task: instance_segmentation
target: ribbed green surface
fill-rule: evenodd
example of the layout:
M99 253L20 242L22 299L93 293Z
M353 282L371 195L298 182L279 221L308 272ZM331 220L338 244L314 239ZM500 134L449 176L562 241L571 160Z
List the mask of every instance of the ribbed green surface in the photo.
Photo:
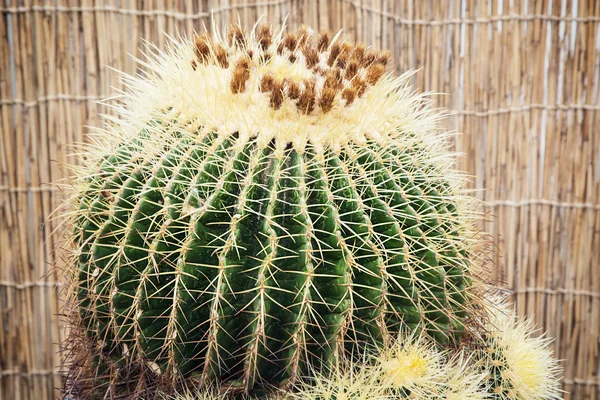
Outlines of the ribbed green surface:
M302 153L274 142L262 148L253 139L244 143L235 135L175 133L162 143L152 143L146 131L139 138L123 143L113 155L104 158L81 192L74 237L79 250L79 296L82 320L89 334L111 358L155 364L163 371L221 380L246 389L265 384L283 384L307 372L309 366L331 365L350 352L362 352L366 345L380 343L401 330L422 330L443 345L461 336L466 315L467 261L450 184L421 148L351 144L337 151L307 148Z
M488 338L486 345L482 351L486 353L480 355L481 359L481 372L485 374L486 378L482 383L482 388L487 391L489 399L498 400L517 398L511 380L511 372L507 376L507 372L510 368L506 359L502 345L496 338Z

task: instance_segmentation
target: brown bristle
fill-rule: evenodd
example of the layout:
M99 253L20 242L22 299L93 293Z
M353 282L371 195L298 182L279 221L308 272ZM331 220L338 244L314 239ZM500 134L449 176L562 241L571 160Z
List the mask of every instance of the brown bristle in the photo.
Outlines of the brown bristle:
M363 66L366 67L370 65L374 62L375 62L378 56L378 53L374 50L370 49L366 51L365 52L363 59Z
M192 60L191 62L191 66L194 71L197 69L197 64L195 60Z
M355 60L351 60L347 65L345 71L345 77L347 80L351 80L358 72L359 67L359 63Z
M348 54L342 51L338 57L336 61L336 65L340 68L346 68L348 59Z
M253 55L254 53L252 49L248 49L246 52L247 56L251 59L253 58Z
M229 63L227 53L225 49L220 45L215 46L215 56L218 64L223 68L227 68L229 67Z
M211 48L210 42L210 38L205 32L195 38L195 52L198 59L203 63L207 63L210 58Z
M378 58L377 56L376 62L381 64L385 67L388 63L390 58L391 58L391 54L389 50L385 50L385 51L380 52Z
M320 32L320 34L317 43L317 48L320 53L324 52L328 47L330 43L331 39L331 32L327 30Z
M235 45L240 48L244 47L246 42L245 34L239 25L232 25L229 29L227 34L228 42L229 46L231 47Z
M259 31L258 38L259 36L259 45L262 50L265 50L271 45L272 41L272 37L271 26L268 24L264 24L260 26Z
M259 61L263 64L267 64L271 59L272 55L268 52L263 52L265 53L260 54L259 59Z
M278 110L282 106L284 98L284 87L283 82L279 80L273 81L270 97L270 101L269 104L273 109Z
M332 109L335 97L335 96L337 92L334 88L328 87L323 87L323 88L320 99L319 100L319 105L324 113L328 112Z
M251 64L251 62L250 58L246 57L242 57L237 61L236 66L241 68L248 69Z
M357 94L357 92L355 88L347 88L342 91L342 96L341 94L342 99L346 101L346 106L350 106L353 102Z
M311 36L308 29L305 25L303 25L297 30L298 44L300 46L304 46L309 40Z
M367 71L365 79L366 79L367 83L371 85L375 85L377 82L383 75L385 71L385 67L382 64L376 63L370 66Z
M230 85L231 92L235 94L244 92L246 90L247 74L245 70L234 69L232 79Z
M343 86L343 82L340 69L334 68L336 69L331 69L326 73L325 78L324 87L333 88L331 89L337 90L341 89Z
M306 114L310 114L313 110L315 105L315 80L304 80L305 87L300 96L297 104L300 111Z
M319 61L319 57L317 51L311 46L305 46L301 49L305 57L306 63L307 68L311 68L318 64Z
M333 66L334 63L340 54L342 50L342 48L340 44L336 42L331 47L327 61L329 66Z
M293 51L295 50L298 42L298 37L294 34L289 33L285 35L283 42L284 45L288 50Z
M315 74L324 76L326 72L326 70L321 67L322 66L316 65L313 68L313 72L314 70Z
M352 57L359 65L362 64L365 53L366 47L364 44L360 43L358 44L357 44L353 50L352 55Z
M290 99L297 100L300 96L300 89L299 85L295 81L289 80L287 80L287 94Z
M271 74L267 73L262 77L259 88L261 92L268 92L272 90L273 86L274 78Z
M338 68L334 68L333 70L332 68L333 73L335 74L336 78L339 82L341 85L343 82L343 77L342 70Z
M352 51L352 45L348 43L343 43L341 46L341 50L339 55L337 58L337 65L341 68L345 68Z
M250 76L250 69L249 71L250 60L246 58L241 58L236 64L234 69L230 87L233 94L244 92L246 89L246 84Z
M288 58L291 63L294 63L297 59L296 55L292 53L292 54L289 55Z
M356 96L360 97L365 93L367 86L366 82L362 79L358 77L355 77L352 81L352 89L354 89L356 93Z
M284 45L284 43L282 42L280 42L277 48L277 54L280 55L283 53Z

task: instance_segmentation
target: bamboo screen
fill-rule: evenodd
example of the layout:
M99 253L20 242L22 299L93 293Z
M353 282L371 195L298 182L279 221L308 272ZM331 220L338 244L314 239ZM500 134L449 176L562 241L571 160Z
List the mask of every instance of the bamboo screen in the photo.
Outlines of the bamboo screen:
M459 164L472 174L477 196L486 201L488 216L483 228L495 236L493 258L499 269L497 279L513 292L520 315L535 313L537 323L556 339L554 348L566 367L564 386L569 399L600 399L599 357L600 311L600 5L596 0L433 1L399 0L328 1L286 0L257 2L244 0L43 0L4 0L0 1L0 341L0 399L48 399L57 396L60 383L58 344L65 334L59 316L58 279L49 271L55 260L55 239L48 235L58 226L56 221L45 222L61 200L61 193L49 183L64 177L59 163L65 161L74 143L85 141L86 125L98 125L98 114L109 111L95 101L108 97L119 84L118 74L108 67L133 73L137 67L130 55L141 56L139 49L143 39L164 45L167 39L161 32L190 34L204 24L210 26L210 9L217 26L240 19L247 26L260 16L277 25L289 14L288 24L294 28L302 22L316 28L344 29L345 35L373 46L392 49L396 71L420 68L413 81L419 89L447 93L434 96L437 104L450 110L445 126L462 133L455 141L456 149L465 153Z

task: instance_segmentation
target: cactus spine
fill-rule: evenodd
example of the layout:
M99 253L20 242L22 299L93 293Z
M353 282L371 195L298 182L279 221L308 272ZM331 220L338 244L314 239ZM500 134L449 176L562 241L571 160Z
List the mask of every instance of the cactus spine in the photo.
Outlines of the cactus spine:
M149 62L150 72L145 78L131 78L126 104L118 109L121 116L87 153L90 158L76 183L73 240L77 264L76 293L81 325L109 366L147 368L152 374L173 379L192 377L204 382L218 381L246 391L268 385L283 386L315 367L331 366L368 346L387 343L401 331L418 332L442 344L458 342L465 331L473 303L470 239L460 175L452 170L452 158L444 150L445 137L436 130L436 117L427 110L428 101L410 91L406 76L394 78L384 73L389 55L305 29L285 35L265 25L247 34L235 26L225 40L203 34L193 43L174 44L172 49Z

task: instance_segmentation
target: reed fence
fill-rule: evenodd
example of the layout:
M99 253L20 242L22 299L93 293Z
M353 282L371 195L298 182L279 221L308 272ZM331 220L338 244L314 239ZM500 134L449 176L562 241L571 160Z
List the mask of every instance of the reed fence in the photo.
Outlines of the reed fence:
M485 201L488 217L481 227L495 236L493 258L498 268L497 279L513 292L519 314L534 314L538 325L555 338L554 346L557 356L564 360L566 399L600 400L600 2L593 0L428 0L268 0L0 0L0 311L0 399L49 399L57 396L61 382L59 345L65 332L60 313L60 283L50 267L57 261L55 237L49 235L59 224L48 216L61 203L62 193L50 183L65 176L60 164L68 160L73 144L86 141L86 127L99 125L99 114L111 112L98 102L122 86L114 69L134 73L138 67L130 55L139 57L142 39L165 46L167 33L189 35L214 20L217 27L238 20L249 26L259 17L278 25L286 18L291 28L303 23L318 28L344 29L345 36L381 48L392 49L394 68L399 72L417 68L414 83L418 88L447 94L434 96L437 105L446 108L450 114L443 124L460 133L453 145L465 155L458 163L472 174L476 196Z

